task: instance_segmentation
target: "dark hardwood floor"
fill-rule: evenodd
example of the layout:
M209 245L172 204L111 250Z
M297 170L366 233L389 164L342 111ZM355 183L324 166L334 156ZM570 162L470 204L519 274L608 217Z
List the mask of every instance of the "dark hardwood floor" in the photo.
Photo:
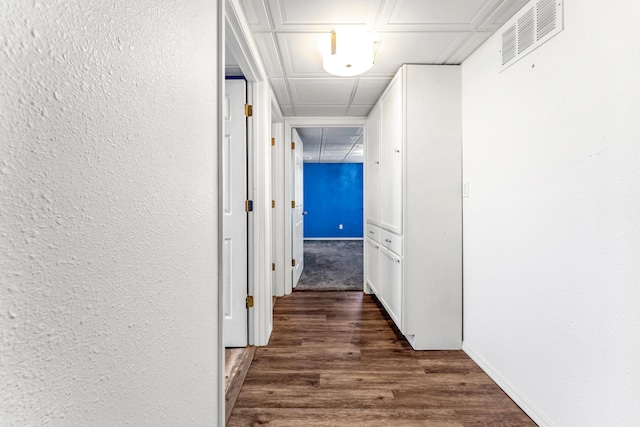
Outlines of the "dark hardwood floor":
M229 420L228 426L421 426L536 426L512 400L462 351L413 351L373 297L357 292L308 292L299 292L277 299L274 309L274 330L268 346L258 348Z

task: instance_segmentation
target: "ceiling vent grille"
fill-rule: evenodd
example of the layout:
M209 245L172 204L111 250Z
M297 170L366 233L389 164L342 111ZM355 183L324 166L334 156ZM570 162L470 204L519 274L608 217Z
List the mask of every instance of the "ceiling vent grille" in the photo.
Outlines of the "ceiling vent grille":
M502 66L509 62L515 58L517 53L516 50L516 25L514 25L502 34Z
M531 52L561 31L563 27L562 0L533 0L526 5L501 28L502 39L501 60L502 70L506 69Z
M536 5L537 27L537 39L538 41L551 32L556 28L556 21L557 17L556 8L556 0L541 0Z
M522 54L527 49L534 44L535 39L534 30L534 16L533 9L531 9L521 17L518 21L518 54Z

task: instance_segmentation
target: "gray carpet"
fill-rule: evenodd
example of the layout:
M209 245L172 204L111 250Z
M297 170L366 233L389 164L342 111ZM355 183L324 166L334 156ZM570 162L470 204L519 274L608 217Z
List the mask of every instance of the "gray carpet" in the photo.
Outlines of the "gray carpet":
M363 291L363 240L304 240L304 268L299 282L295 290L300 291Z

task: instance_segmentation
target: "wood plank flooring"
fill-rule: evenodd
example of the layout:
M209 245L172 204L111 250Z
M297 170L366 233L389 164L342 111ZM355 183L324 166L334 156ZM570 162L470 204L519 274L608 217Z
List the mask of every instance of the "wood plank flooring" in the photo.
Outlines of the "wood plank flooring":
M374 298L359 292L308 292L295 293L278 299L274 307L274 330L268 346L258 348L227 425L232 426L431 426L536 426L512 400L462 351L413 351Z

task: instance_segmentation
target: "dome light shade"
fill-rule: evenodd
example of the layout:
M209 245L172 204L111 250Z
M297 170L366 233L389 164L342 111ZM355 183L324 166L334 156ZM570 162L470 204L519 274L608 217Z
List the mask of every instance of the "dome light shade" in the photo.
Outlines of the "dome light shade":
M330 39L324 39L323 54L323 68L329 73L338 76L346 77L359 75L369 70L374 65L374 43L371 34L365 32L347 31L337 31L332 33Z

